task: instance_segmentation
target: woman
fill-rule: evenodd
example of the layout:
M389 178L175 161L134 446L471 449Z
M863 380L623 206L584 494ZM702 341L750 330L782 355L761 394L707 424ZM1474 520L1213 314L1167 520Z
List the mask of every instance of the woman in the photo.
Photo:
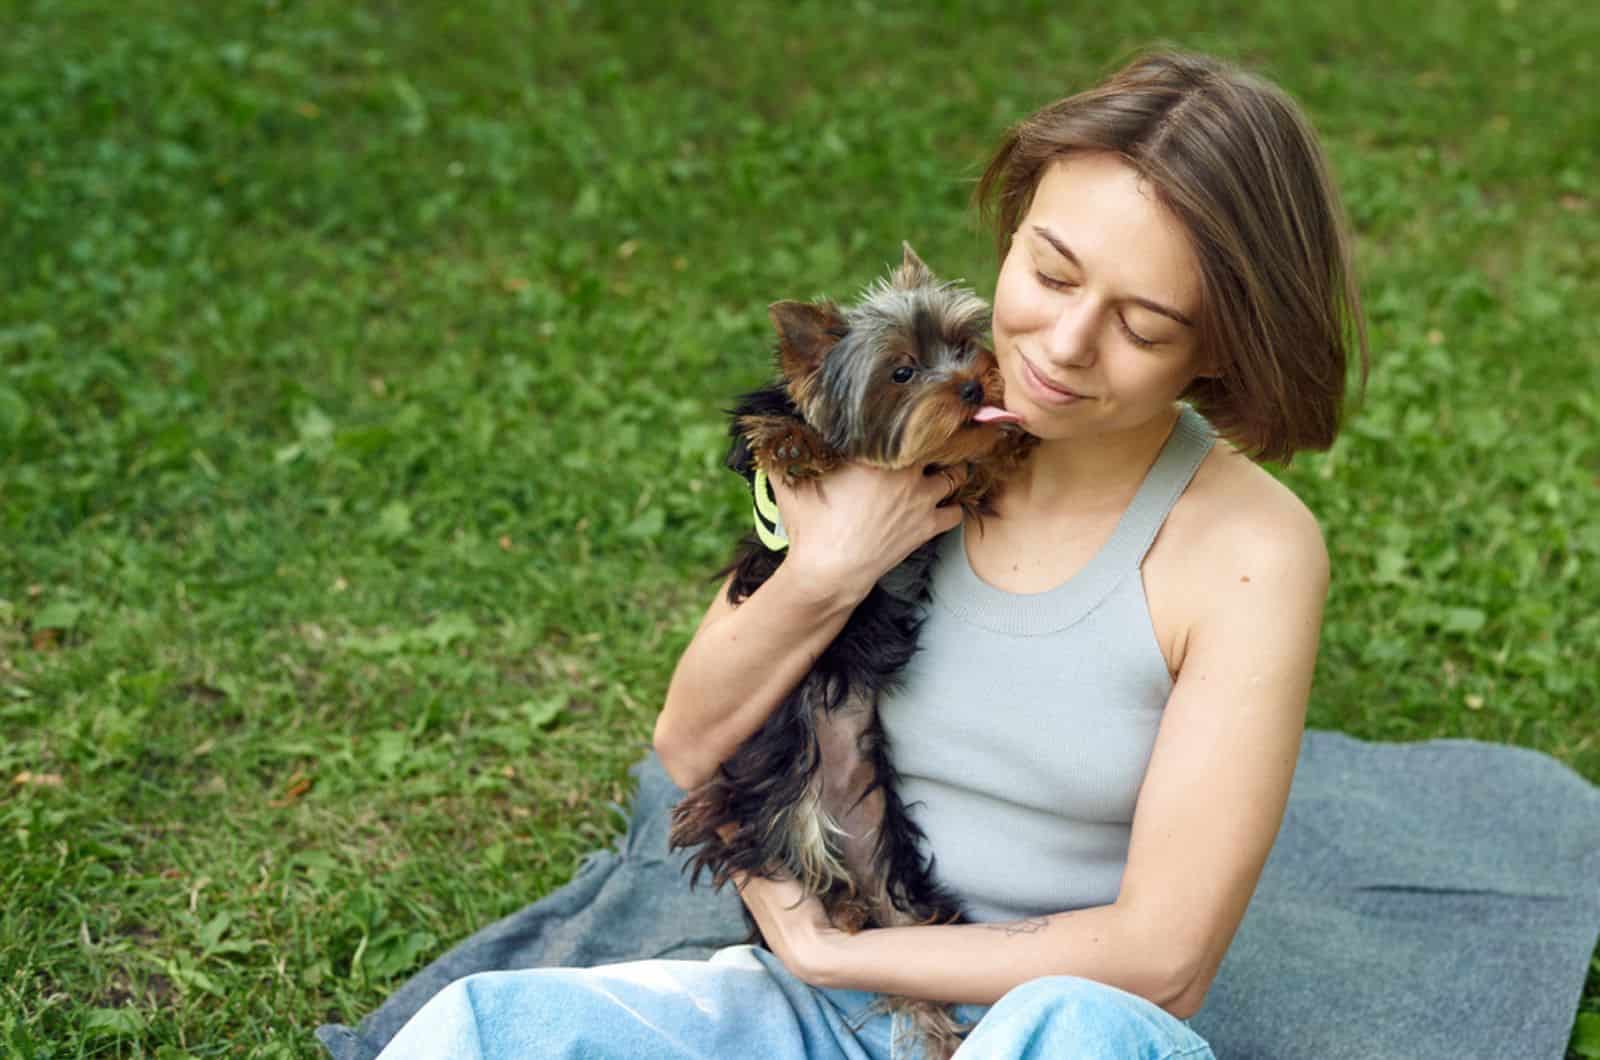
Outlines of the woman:
M890 1021L869 1008L876 991L957 1003L977 1024L958 1056L1210 1056L1184 1020L1197 1011L1237 928L1282 819L1303 727L1329 567L1317 522L1292 493L1251 461L1330 445L1336 433L1350 346L1367 356L1336 198L1312 132L1275 87L1201 56L1160 53L1138 60L1097 88L1040 110L1009 133L978 188L995 215L1001 259L992 326L1008 407L1042 443L980 532L937 503L948 485L940 478L846 466L812 489L777 494L791 549L780 571L737 609L719 591L677 667L655 733L666 770L685 789L710 776L800 678L874 583L922 542L945 531L928 620L902 690L881 707L893 757L941 878L978 923L839 932L788 883L748 879L740 891L774 952L735 946L704 962L662 962L473 976L442 992L397 1038L388 1055L845 1056L896 1056Z

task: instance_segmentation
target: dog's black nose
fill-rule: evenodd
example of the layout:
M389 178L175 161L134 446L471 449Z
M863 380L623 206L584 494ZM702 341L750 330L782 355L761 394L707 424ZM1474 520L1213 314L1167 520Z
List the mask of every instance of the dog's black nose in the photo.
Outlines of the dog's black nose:
M976 405L982 404L984 397L983 386L976 380L971 380L962 386L960 393L961 398L967 403Z

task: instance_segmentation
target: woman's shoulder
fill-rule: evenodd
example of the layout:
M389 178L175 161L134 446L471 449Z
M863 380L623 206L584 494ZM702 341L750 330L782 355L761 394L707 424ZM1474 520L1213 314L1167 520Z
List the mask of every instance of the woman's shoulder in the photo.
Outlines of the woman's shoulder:
M1190 638L1206 620L1224 620L1243 587L1255 605L1293 610L1302 597L1325 595L1328 578L1328 555L1320 527L1312 512L1289 487L1223 441L1215 443L1163 525L1144 565L1144 586L1171 671L1179 670Z
M1216 441L1171 515L1179 519L1187 553L1197 552L1217 558L1242 553L1308 561L1326 553L1320 526L1314 514L1290 487L1225 442Z

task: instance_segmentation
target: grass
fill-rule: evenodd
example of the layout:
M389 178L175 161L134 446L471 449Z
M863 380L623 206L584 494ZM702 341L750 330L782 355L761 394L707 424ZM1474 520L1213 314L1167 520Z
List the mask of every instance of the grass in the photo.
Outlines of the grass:
M89 3L0 0L0 611L0 1042L20 1056L317 1056L311 1026L356 1019L447 945L556 886L617 831L628 766L645 748L656 703L743 517L739 483L720 469L723 401L764 374L769 300L857 290L910 238L935 269L992 285L989 245L964 204L979 162L1006 122L1161 38L1255 63L1300 97L1323 131L1355 223L1377 360L1372 388L1337 447L1280 471L1323 521L1335 569L1310 723L1372 739L1467 737L1537 747L1598 782L1600 582L1600 211L1593 92L1600 11L1588 2L1282 5L1156 2L1069 14L1042 4L708 4L644 15L632 4ZM1600 962L1595 963L1571 1056L1600 1056Z

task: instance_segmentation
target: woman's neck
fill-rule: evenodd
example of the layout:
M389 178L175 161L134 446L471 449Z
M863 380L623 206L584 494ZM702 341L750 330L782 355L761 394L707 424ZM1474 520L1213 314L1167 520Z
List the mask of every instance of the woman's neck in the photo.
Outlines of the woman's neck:
M1030 516L1047 518L1072 513L1121 512L1135 494L1177 422L1180 410L1176 407L1133 429L1083 438L1066 438L1043 441L1018 475L1007 484L1002 505L1002 516Z

